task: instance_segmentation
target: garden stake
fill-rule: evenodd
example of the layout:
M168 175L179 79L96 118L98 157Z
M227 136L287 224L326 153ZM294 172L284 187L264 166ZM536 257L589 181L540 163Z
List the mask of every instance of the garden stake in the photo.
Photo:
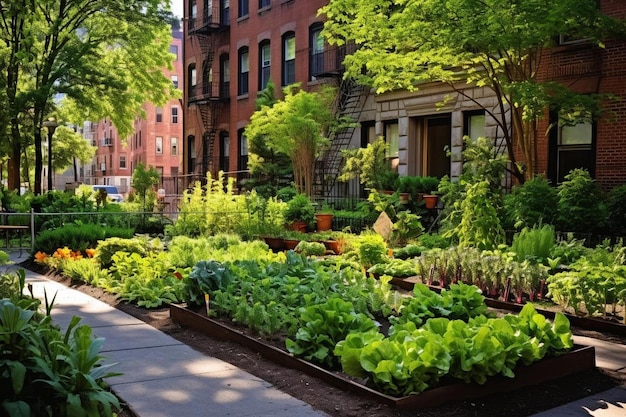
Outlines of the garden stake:
M206 308L207 316L208 318L209 314L209 294L207 293L204 294Z

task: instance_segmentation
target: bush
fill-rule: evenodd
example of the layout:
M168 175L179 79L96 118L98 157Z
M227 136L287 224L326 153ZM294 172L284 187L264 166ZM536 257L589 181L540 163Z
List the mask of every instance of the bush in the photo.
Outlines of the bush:
M603 201L601 191L598 185L591 177L588 171L581 169L574 169L564 178L566 179L558 188L558 223L560 230L567 232L576 232L589 233L600 230L604 225L606 218L606 208Z
M368 269L374 265L388 261L387 254L387 246L384 240L380 235L372 233L365 233L360 236L357 243L357 249L359 261L362 267Z
M80 318L74 316L65 334L52 326L49 317L39 321L34 311L21 308L4 298L0 303L0 344L2 348L0 355L0 380L3 415L15 416L26 415L33 417L87 415L112 417L114 409L119 409L120 405L116 397L105 389L102 380L116 374L108 372L109 365L102 365L99 351L105 339L101 338L92 339L92 329L85 325L78 325Z
M133 236L134 230L130 228L125 228L105 227L93 224L71 224L52 230L41 231L35 239L34 248L34 253L41 252L48 254L52 254L59 248L68 247L75 251L81 251L84 255L86 249L96 247L99 241L107 238L114 237L129 238Z
M113 237L100 242L96 248L97 258L101 266L108 267L112 264L112 258L114 254L118 252L135 253L145 257L149 252L153 252L162 249L160 242L154 240L150 241L146 238L121 238ZM154 242L158 242L155 246Z
M613 234L622 234L626 233L626 184L615 188L610 191L606 203L608 215L609 228Z
M525 227L532 227L541 223L546 224L554 224L556 219L558 199L556 188L552 187L545 177L537 176L525 182L523 185L515 186L505 198L504 202L506 221L506 226L518 229Z
M326 252L326 248L324 244L319 242L300 241L296 247L295 251L303 255L308 256L323 256Z

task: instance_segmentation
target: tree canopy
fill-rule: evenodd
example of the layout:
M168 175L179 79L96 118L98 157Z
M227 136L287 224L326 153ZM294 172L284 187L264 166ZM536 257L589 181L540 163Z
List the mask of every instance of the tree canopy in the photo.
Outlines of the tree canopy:
M48 1L14 0L0 3L0 103L6 103L5 111L0 112L0 119L10 120L8 129L0 131L0 136L9 140L9 188L19 187L19 166L23 147L28 146L20 132L24 128L19 118L30 117L35 149L35 192L40 191L41 167L41 124L56 107L55 96L64 94L77 111L70 112L83 119L69 121L74 123L108 117L116 126L122 138L131 133L134 118L141 114L141 105L148 100L159 106L176 95L171 82L163 73L163 69L171 68L173 57L168 51L171 40L169 3L161 0L130 0L122 2L115 0L53 0Z
M493 91L498 100L496 108L485 108L486 113L493 117L505 139L509 158L513 163L512 172L522 182L526 175L535 173L535 159L537 139L536 122L549 109L557 109L574 121L579 117L588 118L598 116L600 96L575 94L562 84L539 80L538 73L544 48L553 47L560 34L584 40L598 48L603 47L603 39L624 32L624 22L601 15L595 0L332 0L319 12L327 17L323 33L331 44L356 43L357 51L345 59L346 75L375 87L378 93L399 89L416 90L425 82L443 82L464 96L467 86L487 87ZM525 160L516 162L515 146L519 146Z
M294 171L294 178L297 191L312 196L312 191L315 161L324 146L328 145L329 141L326 136L329 130L333 125L335 120L332 108L333 92L332 88L324 88L317 92L307 92L300 89L297 84L284 88L285 97L270 106L264 105L251 116L250 123L245 130L246 137L265 137L267 146L275 151L288 156L291 160Z

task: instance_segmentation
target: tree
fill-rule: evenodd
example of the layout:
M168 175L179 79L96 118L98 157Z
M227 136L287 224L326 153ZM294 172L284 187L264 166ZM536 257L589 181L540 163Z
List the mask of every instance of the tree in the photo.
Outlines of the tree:
M247 136L249 153L248 168L250 172L250 178L246 182L246 188L250 189L254 189L261 195L267 198L271 196L275 196L279 188L287 186L291 183L293 171L290 158L286 155L278 152L268 146L265 135L255 135L253 136ZM265 89L257 94L256 105L256 111L261 110L264 106L271 107L279 101L275 95L275 85L270 80Z
M59 173L65 171L68 167L73 166L76 159L85 164L92 160L97 148L93 146L78 133L66 126L59 126L55 131L53 138L53 145L52 149L53 161L53 171Z
M132 186L141 197L144 212L146 209L146 200L149 189L150 190L159 183L159 175L155 168L151 166L146 170L144 163L139 163L133 172L132 179Z
M285 99L277 102L272 107L264 106L253 114L245 131L246 137L265 137L269 148L288 156L293 166L296 188L299 193L304 193L311 198L315 161L323 148L328 145L329 141L325 134L333 127L334 117L332 110L333 90L329 88L324 88L318 92L308 92L301 90L297 84L284 88Z
M48 1L16 0L0 3L0 39L3 45L0 57L5 73L1 76L3 96L7 103L10 122L9 187L13 189L19 185L19 169L22 144L19 116L26 114L33 120L33 135L35 147L35 193L41 192L42 142L41 122L53 111L55 104L52 98L57 94L64 94L84 119L98 120L109 116L123 138L131 132L134 118L141 113L141 105L147 101L160 105L176 94L171 82L162 72L163 68L171 68L172 56L169 52L171 33L167 24L168 14L161 0L130 0L122 2L114 0L54 0Z
M602 97L598 95L578 95L557 82L540 81L537 75L544 49L553 46L559 33L587 40L597 47L603 47L602 40L612 35L625 33L624 22L600 14L595 0L397 0L332 0L319 11L327 17L323 33L331 44L356 43L357 51L345 59L346 75L375 87L378 93L398 89L415 90L424 82L443 82L470 100L475 101L464 89L468 86L491 88L497 99L496 108L483 108L495 121L504 137L513 175L522 183L526 176L536 173L537 141L539 134L536 128L537 120L545 114L547 109L558 109L569 123L598 116ZM516 160L516 145L521 151L524 160Z

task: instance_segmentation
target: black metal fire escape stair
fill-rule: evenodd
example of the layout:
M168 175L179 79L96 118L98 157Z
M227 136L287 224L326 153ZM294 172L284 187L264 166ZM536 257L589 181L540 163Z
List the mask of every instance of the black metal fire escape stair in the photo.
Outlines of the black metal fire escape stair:
M355 130L361 114L370 88L356 83L353 78L341 79L334 105L337 117L349 117L353 122L349 126L331 134L329 138L330 142L330 147L316 160L314 189L316 195L320 197L324 197L329 195L336 184L343 162L343 156L342 151L348 148Z
M212 83L207 79L213 65L213 61L215 57L219 33L228 26L212 20L218 16L215 12L212 16L205 16L201 19L197 19L198 25L194 25L194 29L189 31L189 35L194 37L197 41L202 55L202 68L200 74L200 81L196 86L195 95L189 98L188 106L196 106L197 113L199 113L204 131L202 135L202 166L202 176L205 177L207 172L213 172L213 157L217 127L218 116L223 104L219 94L215 95Z

